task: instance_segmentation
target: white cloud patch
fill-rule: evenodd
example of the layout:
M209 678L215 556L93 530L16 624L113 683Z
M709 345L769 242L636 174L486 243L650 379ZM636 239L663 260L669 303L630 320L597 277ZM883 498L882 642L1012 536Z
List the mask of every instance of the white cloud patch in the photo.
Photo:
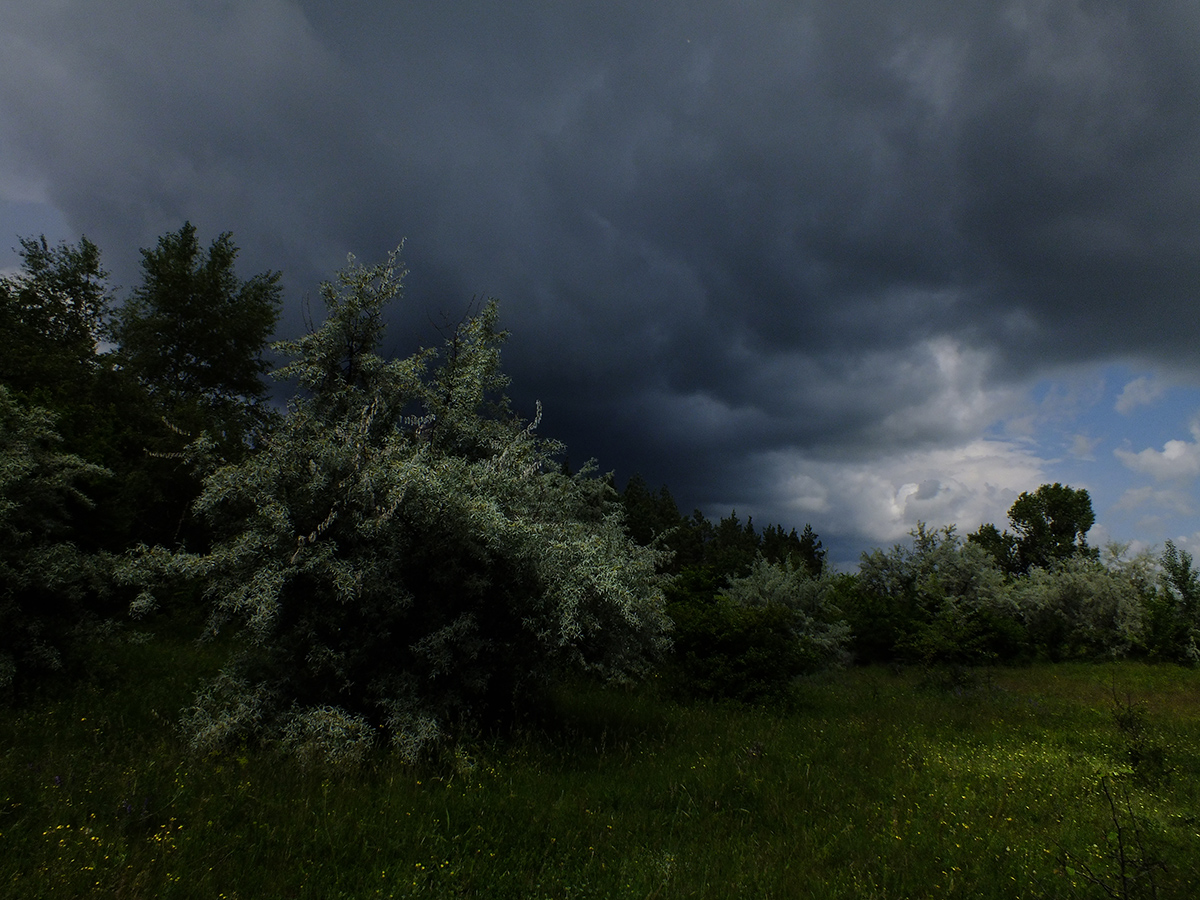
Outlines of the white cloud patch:
M800 517L817 513L828 530L844 533L859 533L875 541L888 543L902 539L920 520L936 527L954 523L965 533L988 521L1004 525L1009 508L1022 491L1034 490L1044 479L1043 461L1018 442L978 439L958 446L915 451L849 464L805 458L799 454L775 453L765 463L775 471L780 496L786 499L786 506Z
M1131 470L1147 474L1160 481L1194 478L1200 474L1200 420L1192 423L1190 428L1194 441L1170 440L1165 443L1161 451L1148 448L1136 453L1119 447L1114 453L1121 462Z
M1115 509L1132 511L1149 510L1156 512L1167 511L1180 515L1191 515L1194 511L1194 504L1189 496L1176 490L1162 490L1149 486L1127 489L1114 506Z
M1070 447L1070 454L1077 459L1089 461L1095 461L1094 451L1101 441L1099 438L1093 438L1083 434L1076 434L1071 438Z
M1014 406L1018 394L1010 389L987 388L983 382L992 362L990 354L967 346L947 337L938 337L911 348L906 359L896 362L881 380L894 389L906 387L915 391L915 402L896 404L895 411L881 417L876 437L885 443L894 445L927 440L931 437L942 439L977 434Z
M1166 384L1151 376L1141 376L1127 383L1115 401L1114 409L1125 416L1137 407L1152 405L1162 398L1167 388Z

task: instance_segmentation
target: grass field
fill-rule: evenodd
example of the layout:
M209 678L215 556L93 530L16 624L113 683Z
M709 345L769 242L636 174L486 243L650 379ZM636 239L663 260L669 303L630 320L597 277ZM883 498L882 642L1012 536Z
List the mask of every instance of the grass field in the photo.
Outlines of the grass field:
M302 768L265 750L202 758L190 753L172 726L198 680L219 662L215 653L178 638L120 647L95 684L0 713L0 896L7 898L102 897L275 898L474 897L504 898L835 897L1200 897L1200 672L1132 663L1042 665L980 673L968 684L934 683L923 673L858 668L805 682L788 711L669 702L651 686L632 693L582 686L563 692L548 723L503 740L479 741L414 768L382 755L353 771Z

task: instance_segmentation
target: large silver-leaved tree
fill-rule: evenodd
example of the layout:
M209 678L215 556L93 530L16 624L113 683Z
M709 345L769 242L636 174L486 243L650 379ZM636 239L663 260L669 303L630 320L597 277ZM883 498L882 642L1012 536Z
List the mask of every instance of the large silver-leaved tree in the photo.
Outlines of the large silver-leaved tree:
M195 507L220 537L204 555L145 548L128 566L127 576L151 584L167 575L199 581L211 606L210 631L240 626L243 647L184 717L199 748L248 739L278 740L303 755L354 756L382 738L410 757L462 724L502 721L564 672L588 671L613 680L642 675L666 642L667 622L655 573L658 554L631 542L624 532L615 491L588 470L570 477L553 458L562 447L536 436L536 424L515 417L505 396L495 301L454 329L442 351L425 350L400 361L378 356L385 307L400 295L404 273L393 253L387 263L368 268L353 261L321 290L328 316L322 328L276 347L292 361L276 375L299 386L282 423L259 452L209 475ZM144 609L156 602L150 588L134 607Z

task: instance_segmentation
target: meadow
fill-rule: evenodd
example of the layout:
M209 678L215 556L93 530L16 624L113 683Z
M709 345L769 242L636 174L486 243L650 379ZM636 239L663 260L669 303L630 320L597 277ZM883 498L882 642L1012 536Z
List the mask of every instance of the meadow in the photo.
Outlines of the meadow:
M1132 662L1043 664L960 673L856 667L801 681L786 708L677 702L657 683L629 691L582 684L560 691L546 714L502 738L480 736L415 767L382 753L356 768L303 767L277 752L250 748L217 756L192 753L174 725L199 681L220 663L222 648L194 644L180 633L108 649L86 685L52 687L35 699L0 712L0 897L369 898L382 897L603 898L1196 897L1200 892L1200 671Z

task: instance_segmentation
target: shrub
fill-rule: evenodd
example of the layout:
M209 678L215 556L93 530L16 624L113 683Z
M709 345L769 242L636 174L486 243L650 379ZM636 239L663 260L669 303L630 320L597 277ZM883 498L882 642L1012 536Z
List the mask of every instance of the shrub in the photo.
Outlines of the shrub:
M682 590L678 583L671 592L674 600L668 608L675 625L674 638L682 689L693 696L724 697L747 701L781 697L797 676L846 662L849 629L829 599L833 576L813 577L790 561L771 563L760 555L746 576L731 580L721 594Z
M1063 560L1050 569L1034 568L1014 585L1013 595L1034 644L1039 652L1053 659L1080 657L1123 657L1141 642L1144 616L1143 595L1134 574L1118 565L1106 565L1098 559L1080 556Z
M574 476L563 475L552 457L560 448L511 413L503 388L496 303L490 303L449 335L443 356L427 349L400 361L376 356L385 305L399 295L403 276L393 255L385 265L367 268L353 262L321 290L329 313L323 328L278 348L293 360L278 376L298 382L301 392L261 451L209 475L195 507L220 537L204 555L147 548L128 562L126 577L148 583L172 575L201 581L212 607L209 631L244 625L245 647L186 719L196 742L211 746L248 737L279 739L296 748L326 745L339 729L314 730L315 722L369 723L372 732L412 756L437 737L463 723L501 723L566 669L619 680L640 677L666 643L667 626L655 572L658 552L634 545L625 535L615 492L588 467ZM152 607L155 593L148 588L136 607Z
M80 551L72 540L71 515L90 503L83 489L87 481L108 475L107 470L59 450L61 440L54 428L53 416L42 408L25 406L15 400L6 386L0 384L0 690L13 689L36 674L61 668L66 640L81 622L83 599L104 589L104 558Z
M1160 569L1158 584L1146 594L1146 615L1144 639L1146 650L1151 656L1194 665L1200 662L1200 578L1194 568L1191 555L1178 550L1172 541L1167 541L1159 561Z
M1026 646L1026 637L1008 586L995 558L977 542L959 540L953 526L930 532L922 522L912 533L912 545L897 545L889 552L877 550L862 556L850 619L856 635L856 650L868 660L895 657L928 664L974 665L1019 656Z
M799 648L806 669L810 671L834 665L843 665L849 661L848 647L850 631L839 610L831 601L832 576L814 576L805 568L798 566L789 558L780 563L773 563L759 555L747 576L731 580L724 593L729 600L746 608L780 608L790 612L790 631Z

